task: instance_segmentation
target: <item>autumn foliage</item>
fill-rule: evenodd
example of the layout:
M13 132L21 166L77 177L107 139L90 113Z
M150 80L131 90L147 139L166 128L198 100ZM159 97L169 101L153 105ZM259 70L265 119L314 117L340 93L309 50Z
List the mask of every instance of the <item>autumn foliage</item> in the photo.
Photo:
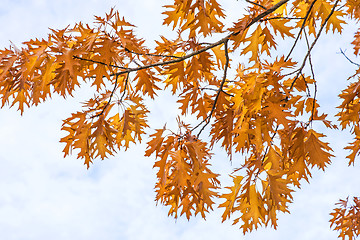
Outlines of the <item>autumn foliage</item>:
M344 25L351 21L360 22L360 0L293 0L269 1L265 0L249 1L246 11L230 28L225 28L226 18L225 11L216 0L174 0L173 4L164 6L164 24L176 31L175 38L160 36L153 47L145 46L145 40L135 35L134 26L123 18L113 9L104 17L96 17L93 25L79 23L61 30L52 30L46 39L35 39L24 42L20 49L13 46L0 51L0 89L1 107L8 105L17 107L21 113L27 108L50 99L52 95L73 96L74 90L89 82L93 87L95 95L84 103L82 108L63 121L62 129L67 134L60 140L64 145L64 156L74 153L89 167L95 158L104 159L145 139L148 143L145 155L153 157L157 171L156 200L169 207L169 215L190 217L199 214L203 217L217 205L223 210L222 221L231 218L245 233L263 225L277 227L277 213L289 212L288 207L292 200L292 193L300 187L302 180L310 181L312 168L325 170L334 154L324 135L313 127L315 122L321 123L325 128L337 129L336 125L328 120L326 114L321 112L316 97L318 91L311 58L311 52L322 34L341 33ZM351 151L348 156L349 165L353 165L360 150L360 68L354 73L349 73L351 84L338 95L342 100L337 116L342 129L350 128L355 140L345 148ZM177 99L179 114L177 118L178 129L168 129L165 122L162 129L153 129L147 122L150 113L146 103L163 91L171 92ZM350 239L360 234L360 199L355 197L352 202L343 199L331 215L331 225L340 232L339 238ZM234 183L230 186L221 186L217 173L211 167L212 148L216 145L223 148L231 161L241 162L241 167L230 174ZM360 55L360 28L353 36L354 55ZM306 46L300 59L293 59L293 50L301 43ZM279 48L278 41L288 42L286 50ZM186 122L188 115L194 116L198 122Z

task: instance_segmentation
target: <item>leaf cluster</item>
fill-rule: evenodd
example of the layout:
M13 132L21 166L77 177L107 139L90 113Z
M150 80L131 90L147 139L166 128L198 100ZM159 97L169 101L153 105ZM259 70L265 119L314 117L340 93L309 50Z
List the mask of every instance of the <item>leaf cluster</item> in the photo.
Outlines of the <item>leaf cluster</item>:
M316 97L318 89L312 62L311 53L322 33L341 33L344 25L351 19L358 22L360 17L359 1L323 0L292 0L270 1L266 0L248 1L246 13L225 30L226 12L216 0L174 0L173 4L165 6L163 25L169 25L178 34L172 39L162 36L155 43L155 48L147 47L143 39L136 36L133 25L125 20L113 9L104 17L95 17L94 26L81 23L59 30L52 30L46 39L36 39L25 42L21 50L13 46L0 51L0 89L1 107L6 105L15 106L23 113L25 106L37 105L57 93L64 97L73 95L77 88L87 83L95 88L95 96L84 103L83 108L64 120L62 128L67 134L60 141L65 144L64 151L65 157L75 151L88 167L95 158L104 159L122 149L128 149L131 143L137 143L150 133L145 156L154 156L156 160L154 166L157 170L156 201L169 207L169 215L176 217L184 214L188 218L199 213L204 219L219 198L222 202L219 207L223 209L222 221L234 217L233 222L240 225L244 233L263 225L277 227L277 213L289 212L288 207L292 200L292 193L301 186L302 180L309 181L313 167L323 170L331 163L332 149L326 141L325 135L313 128L313 123L317 122L330 129L338 129L321 110ZM355 79L339 96L342 100L337 116L343 129L350 127L355 140L345 148L350 150L349 164L353 164L360 151L359 99L360 93L360 67L350 79ZM147 107L147 101L156 100L159 93L168 89L176 97L179 111L177 130L169 129L165 126L161 129L152 129L147 119L150 112ZM341 208L336 208L331 223L344 239L359 235L358 199L354 198L355 206L346 208L347 201L341 201ZM221 186L218 174L211 170L212 150L215 145L222 147L228 155L230 160L239 164L231 175L234 183L230 186ZM299 42L305 43L307 47L300 59L292 57L294 49L299 46ZM355 55L359 55L360 34L358 29L352 43ZM278 44L280 38L292 44L286 49ZM197 123L185 123L188 115L195 116ZM201 138L204 132L209 134L207 141ZM222 33L221 40L213 40Z

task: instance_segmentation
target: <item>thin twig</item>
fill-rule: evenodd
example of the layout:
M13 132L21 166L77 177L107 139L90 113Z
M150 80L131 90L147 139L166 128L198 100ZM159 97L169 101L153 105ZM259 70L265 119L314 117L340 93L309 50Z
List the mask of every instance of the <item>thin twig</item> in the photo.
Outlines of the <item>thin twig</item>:
M305 24L310 13L314 5L317 0L314 0L311 4L308 11L307 12L305 16L301 27L299 31L295 41L290 51L285 59L285 63L287 61L295 47L301 35L301 33L305 27Z
M125 82L125 84L123 93L119 101L120 102L122 102L124 97L126 93L128 82L129 78L129 74L128 72Z
M215 89L207 87L200 87L197 89L201 90L205 90L218 91L218 89ZM229 96L234 97L234 95L226 92L223 90L222 91L223 93Z
M315 80L315 76L312 63L311 54L309 54L309 62L312 74L312 79ZM307 90L308 92L307 94L310 98L311 94L311 93L308 85L306 81L306 79L302 73L302 75L303 79L306 85ZM304 32L304 34L308 50L310 49L310 43L306 32Z
M205 90L218 91L218 89L215 89L207 87L198 87L197 89L201 90Z
M290 89L292 89L301 72L305 65L306 61L309 56L311 51L315 45L321 34L323 29L334 12L337 4L339 1L340 0L336 0L336 1L331 11L325 20L323 24L322 24L320 29L315 39L309 49L305 57L301 66L298 70L298 73L292 83L290 87Z
M312 77L315 81L315 75L313 66L312 62L311 53L309 53L309 62L310 68L312 75ZM305 36L306 42L308 49L309 50L310 50L310 46L307 34L306 35L306 31L304 35Z
M282 19L291 20L300 20L305 18L303 17L290 17L276 16L277 17L265 18L260 20L259 22L262 22L272 20Z
M255 5L264 9L265 10L267 10L267 8L255 2L248 0L245 1L251 4Z
M336 11L339 11L347 5L345 4L343 4L343 5L339 7Z
M310 98L311 93L307 83L306 80L306 79L303 73L301 73L302 78L305 84L307 92L307 96L309 96Z
M266 16L270 14L283 5L289 1L290 0L281 0L276 4L255 17L242 29L236 32L232 32L230 33L226 36L218 41L207 46L203 48L186 55L182 57L178 57L175 59L159 62L152 64L150 64L135 68L128 68L112 65L108 65L115 67L124 69L125 70L114 74L112 74L109 76L120 75L137 71L154 67L167 65L175 63L181 62L196 55L200 54L220 45L224 43L230 39L231 37L236 36L241 33L246 29L253 25L255 23L259 21ZM73 57L81 60L88 61L100 64L107 65L107 64L100 62L94 60L86 59L76 56ZM93 76L89 78L94 78L97 76Z
M126 70L116 73L116 75L120 75L141 70L159 66L167 65L175 63L181 62L196 55L200 54L209 50L224 43L230 39L231 37L236 36L241 33L245 30L264 17L270 14L280 7L284 4L288 2L290 0L282 0L276 4L272 7L263 12L251 20L244 28L236 32L232 32L223 38L218 41L198 50L176 59L165 61L160 62L152 64L141 66L143 67L131 68L127 68Z
M312 61L311 54L309 54L309 63L312 75L312 77L314 81L314 91L313 104L311 114L311 115L308 126L312 121L313 121L315 113L316 96L317 94L317 84L315 80L315 75L313 66ZM305 33L305 37L308 49L308 51L310 46L309 43L308 38L306 32Z
M223 91L223 87L225 83L227 75L227 71L229 66L230 58L229 60L228 49L228 39L224 44L225 50L225 54L226 60L224 69L224 73L223 78L218 90L211 110L207 117L201 122L190 131L192 131L196 129L198 127L203 123L206 122L203 126L199 132L197 136L197 138L209 123L213 113L215 110L217 102L221 92Z
M171 58L181 58L181 57L173 55L164 55L158 54L144 53L140 53L132 51L127 48L123 48L126 49L124 50L130 53L142 56L149 56L156 57Z
M360 65L360 64L357 63L353 61L346 55L344 51L340 48L340 53L351 63L359 67Z
M225 92L222 88L221 91L222 92L227 95L231 97L234 97L235 95ZM225 80L225 82L226 82L226 81Z
M315 80L314 85L314 91L313 104L312 108L311 117L309 121L310 124L312 121L313 121L315 113L316 98L317 94L317 85Z
M117 87L118 78L117 74L116 77L114 87L112 91L111 92L110 97L109 95L109 100L103 108L102 111L94 116L90 117L92 118L95 118L100 116L104 113L106 109L109 105L111 101L115 91Z
M86 59L78 56L73 56L74 59L77 59L90 62L103 65L110 67L112 67L122 69L126 69L124 70L128 69L128 68L116 65L111 64L107 64L103 62L98 61L90 59Z
M271 145L273 145L272 141L274 138L276 136L279 125L277 125L273 134L271 138L271 141L269 146L268 144L265 150L265 152L261 160L261 165L263 165L265 161L266 156L268 153L270 149ZM254 177L254 182L256 181L259 175L261 170L262 170L260 167Z
M284 4L290 0L281 0L276 4L255 17L242 29L238 31L229 33L228 35L218 41L207 46L203 48L188 54L182 57L178 57L174 59L166 61L163 61L134 68L127 68L119 66L112 65L108 65L104 63L93 60L87 59L82 58L77 56L72 56L80 60L89 61L95 63L114 67L119 68L124 70L117 73L112 74L109 76L116 76L116 80L113 91L111 92L110 99L101 112L94 117L102 115L110 103L112 97L117 86L117 80L119 76L123 74L127 74L126 83L123 95L122 94L121 100L123 99L128 81L129 73L151 68L159 66L162 66L171 64L181 62L187 59L200 54L220 45L225 43L226 66L225 64L224 75L222 81L215 98L213 106L209 115L201 122L190 131L193 131L206 121L207 122L203 127L198 134L199 135L208 124L213 113L215 109L220 93L223 92L223 86L226 81L226 77L229 63L228 48L227 44L230 38L239 34L266 16L270 14L280 7Z
M272 142L275 137L277 133L277 131L279 127L279 125L276 125L276 127L272 136L271 139L270 145L267 145L267 147L264 154L261 162L262 162L263 165L265 158L268 153L270 146L273 145L273 142Z

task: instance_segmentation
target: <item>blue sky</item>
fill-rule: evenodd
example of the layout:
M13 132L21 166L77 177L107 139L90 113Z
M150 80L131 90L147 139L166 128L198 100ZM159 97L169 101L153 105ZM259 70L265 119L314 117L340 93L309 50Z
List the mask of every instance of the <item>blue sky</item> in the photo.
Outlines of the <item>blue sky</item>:
M155 159L143 157L144 145L139 145L126 152L121 152L114 157L104 161L96 161L88 171L82 161L72 157L63 158L62 150L63 145L58 142L63 135L60 131L62 120L73 111L79 109L81 98L88 95L91 89L81 89L76 98L63 99L58 97L36 107L27 109L22 117L15 109L2 108L0 113L0 234L2 239L88 239L177 239L227 239L231 238L256 240L261 239L336 239L337 233L329 229L329 213L339 198L344 198L349 195L359 195L359 163L354 167L347 167L346 154L342 149L351 139L345 131L327 131L328 139L337 157L325 173L315 170L309 185L304 182L302 188L294 194L294 202L290 207L291 214L279 215L279 226L277 231L270 228L263 228L244 236L237 226L232 226L230 222L221 223L221 211L215 210L205 221L196 217L188 221L184 218L176 220L167 216L167 208L155 204L154 196L155 171L151 168ZM32 37L44 37L49 28L61 28L78 21L92 22L94 14L102 16L113 6L129 21L138 26L138 34L147 39L156 39L158 35L171 34L170 29L162 26L161 5L171 2L151 0L113 1L87 0L3 0L0 9L0 48L9 47L9 40L18 45ZM354 67L339 54L339 48L346 49L350 56L352 52L350 45L354 28L350 26L342 36L322 36L313 53L313 60L318 82L318 98L324 112L335 113L334 107L340 104L337 95L346 85L346 78L353 73ZM169 112L168 97L164 96L160 101L148 103L155 113L152 118L154 122L171 118ZM213 159L214 170L224 173L230 170L231 166L223 152L217 150ZM224 6L230 19L235 19L241 10L239 1L225 0ZM304 53L304 49L296 49L294 56ZM286 49L286 44L278 47Z

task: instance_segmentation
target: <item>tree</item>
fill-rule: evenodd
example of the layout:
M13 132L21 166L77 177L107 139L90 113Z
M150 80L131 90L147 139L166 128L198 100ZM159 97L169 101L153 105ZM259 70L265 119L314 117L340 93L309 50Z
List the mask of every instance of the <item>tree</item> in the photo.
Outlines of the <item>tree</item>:
M331 147L323 140L325 135L315 130L318 122L331 129L337 128L320 109L316 99L317 87L311 59L311 52L323 32L341 32L346 21L359 21L359 1L288 1L249 1L247 12L228 29L224 29L225 12L215 0L201 1L187 0L166 6L164 25L170 25L177 33L176 39L171 39L161 36L153 49L146 46L144 40L136 36L132 24L126 21L113 9L104 17L96 17L95 26L79 23L74 26L59 30L51 30L48 39L26 41L21 49L12 46L0 52L0 90L2 105L17 106L22 113L25 107L35 106L48 99L53 94L71 97L76 87L88 81L95 89L95 96L84 103L84 108L65 119L62 128L68 135L60 140L65 144L64 152L67 156L74 150L87 166L96 158L104 159L113 154L119 149L128 149L132 143L140 142L146 134L151 133L145 156L154 156L156 160L154 166L157 170L156 200L169 207L169 215L176 217L185 214L187 218L199 213L202 217L213 208L215 197L224 200L220 207L224 209L223 221L236 213L240 216L234 220L246 233L261 225L271 225L276 228L277 212L287 212L294 190L300 187L301 180L310 180L312 168L326 169L333 155ZM358 109L358 71L350 77L353 83L339 95L343 100L337 115L342 128L350 128L355 140L349 146L349 165L354 164L360 147ZM146 106L147 99L155 99L160 92L168 89L178 98L179 110L178 129L152 129L147 123L147 117L150 113ZM343 239L359 235L359 199L354 197L353 201L342 200L332 214L331 223ZM242 165L232 173L233 186L224 187L228 190L221 194L219 176L210 169L211 149L216 144L220 145L234 161L242 161ZM293 50L302 40L307 46L300 61L293 59ZM284 53L279 49L280 36L286 42L292 41L292 47ZM359 54L360 33L358 29L353 42L355 55ZM198 120L194 125L186 122L188 114L195 116ZM206 130L210 138L204 136Z

